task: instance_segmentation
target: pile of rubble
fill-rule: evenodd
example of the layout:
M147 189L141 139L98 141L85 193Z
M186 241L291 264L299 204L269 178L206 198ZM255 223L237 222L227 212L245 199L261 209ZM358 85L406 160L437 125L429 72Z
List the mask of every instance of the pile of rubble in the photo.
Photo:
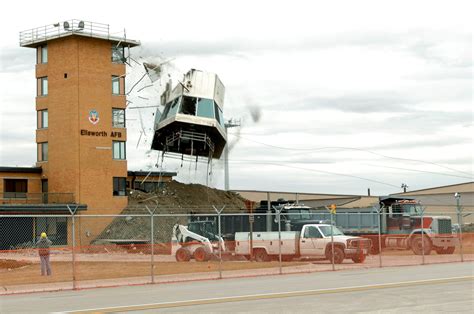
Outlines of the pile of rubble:
M163 186L152 193L148 193L137 190L131 190L129 193L129 204L125 212L129 213L146 211L146 205L151 209L155 208L158 213L179 213L181 214L194 212L207 213L214 213L213 205L219 208L225 206L225 212L239 212L245 209L245 199L235 192L225 191L207 187L199 184L185 184L175 181L163 183Z
M210 188L197 184L185 184L175 181L165 183L162 187L151 193L135 190L129 190L129 205L123 210L122 215L128 215L115 218L109 226L95 239L94 243L99 244L104 244L110 239L123 239L146 242L149 243L151 238L151 221L149 210L161 216L153 216L154 241L163 245L168 246L171 241L172 229L176 223L186 224L188 220L187 214L198 213L215 214L214 206L219 209L225 206L224 212L226 213L246 211L245 200L237 193Z

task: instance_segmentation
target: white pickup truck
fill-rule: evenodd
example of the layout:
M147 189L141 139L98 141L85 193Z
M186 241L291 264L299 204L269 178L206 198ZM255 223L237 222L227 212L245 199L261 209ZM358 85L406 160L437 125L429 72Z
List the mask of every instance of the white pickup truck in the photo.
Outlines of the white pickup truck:
M279 246L279 237L278 232L253 232L253 239L252 243L253 255L256 261L267 261L273 259L278 258L280 250L282 255L282 260L290 260L294 258L304 258L325 259L332 260L331 224L307 224L302 227L301 232L293 231L281 231L281 248ZM364 238L344 235L336 226L333 226L334 252L334 263L338 264L342 263L344 259L348 258L352 259L354 263L363 263L371 247L371 241ZM235 235L235 255L244 256L248 258L250 255L250 232L237 232Z

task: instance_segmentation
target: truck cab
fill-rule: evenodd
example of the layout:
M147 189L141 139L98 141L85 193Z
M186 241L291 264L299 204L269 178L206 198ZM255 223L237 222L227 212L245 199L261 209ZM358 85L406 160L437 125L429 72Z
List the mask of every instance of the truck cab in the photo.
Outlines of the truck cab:
M433 248L438 254L453 254L458 241L452 230L452 221L449 216L433 215L424 215L422 206L413 198L390 196L392 197L380 197L380 207L386 218L385 226L386 230L385 246L390 247L398 247L411 248L415 254L419 255L423 254L428 255ZM421 236L426 234L426 237ZM399 237L404 235L406 237Z

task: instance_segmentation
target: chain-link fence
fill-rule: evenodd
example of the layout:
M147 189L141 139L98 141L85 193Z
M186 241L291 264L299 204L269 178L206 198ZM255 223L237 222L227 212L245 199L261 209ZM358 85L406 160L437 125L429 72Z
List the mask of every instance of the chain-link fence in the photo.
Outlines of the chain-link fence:
M376 212L333 212L326 210L311 212L281 212L279 207L267 212L250 213L246 211L227 213L225 206L213 206L213 212L190 210L194 214L169 214L170 209L144 207L124 215L99 215L75 214L72 209L70 215L0 215L0 289L5 293L168 282L337 270L470 261L474 261L474 227L461 221L468 213L453 214L460 221L452 221L453 213L421 213L414 217ZM44 231L51 242L49 252L52 276L41 276L40 253L43 249L37 243Z

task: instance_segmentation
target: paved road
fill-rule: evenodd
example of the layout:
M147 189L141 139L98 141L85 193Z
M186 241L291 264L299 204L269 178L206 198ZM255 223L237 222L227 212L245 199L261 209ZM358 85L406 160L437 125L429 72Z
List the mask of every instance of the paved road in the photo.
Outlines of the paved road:
M178 313L267 312L278 313L351 312L364 312L368 313L381 311L394 313L421 312L442 312L471 313L474 307L473 292L474 263L455 263L420 266L414 266L277 276L205 281L172 284L109 288L73 291L4 296L0 297L0 313L36 313L92 310L117 312L122 311Z

